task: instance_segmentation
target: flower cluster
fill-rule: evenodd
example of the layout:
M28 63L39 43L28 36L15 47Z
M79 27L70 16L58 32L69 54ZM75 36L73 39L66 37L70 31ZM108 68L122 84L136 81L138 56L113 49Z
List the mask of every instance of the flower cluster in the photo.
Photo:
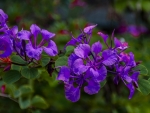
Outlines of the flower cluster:
M43 50L44 51L50 56L56 56L58 53L57 47L54 41L50 40L55 36L55 34L48 31L44 29L40 29L36 24L32 24L30 28L30 31L26 30L24 30L18 31L18 27L16 26L11 27L13 28L9 28L7 24L8 17L7 14L4 13L3 10L0 9L0 34L1 32L0 39L0 57L1 59L10 56L13 52L20 56L22 59L29 62L34 59L37 60L39 60L41 56ZM42 37L42 39L39 44L38 42L39 40L38 38L40 34ZM47 47L46 45L47 43Z
M97 26L95 25L91 26L85 27L83 32L76 38L75 39L72 35L72 39L65 45L67 46L72 45L70 46L75 46L74 52L69 56L68 61L68 66L61 66L60 69L57 79L57 80L61 80L64 82L65 86L65 94L67 99L73 102L75 102L79 100L80 96L80 91L83 86L84 86L84 91L88 94L90 95L98 93L100 89L100 83L106 79L108 72L114 75L114 83L118 84L118 83L121 79L128 88L129 88L130 92L129 99L131 99L134 93L135 88L139 86L137 84L139 72L137 71L133 71L133 68L137 66L139 64L134 61L134 56L132 52L128 54L123 52L128 48L128 43L124 42L122 42L116 38L114 36L114 31L112 34L110 47L107 40L109 39L108 35L101 33L103 32L98 32L98 35L102 37L107 47L107 49L103 50L100 41L93 43L90 47L90 40L92 36L92 30Z
M85 28L80 35L76 38L71 35L71 40L64 46L65 50L67 46L74 46L75 48L68 58L68 66L57 66L61 68L60 69L58 74L57 79L63 81L65 86L65 94L67 99L73 102L79 101L80 97L80 91L83 86L84 90L87 94L91 95L95 94L99 92L101 87L100 83L107 79L108 73L113 75L114 83L117 84L121 81L126 85L130 92L129 99L131 99L133 95L135 90L138 86L138 77L140 73L139 70L133 70L139 63L134 61L134 55L131 51L129 54L124 52L128 47L128 43L122 42L115 37L114 36L114 30L111 37L111 38L107 35L100 32L96 33L101 37L102 37L107 48L108 49L103 49L102 45L100 41L98 41L90 45L90 41L92 37L92 30L98 25L92 25ZM24 66L24 65L12 62L9 56L12 54L17 55L28 64L35 61L39 61L41 58L43 50L48 56L56 56L58 53L57 47L55 43L52 39L55 35L55 34L39 27L35 24L31 24L30 31L24 30L18 31L18 27L14 26L10 28L7 24L8 16L0 8L0 68L4 68L4 71L10 70L12 64ZM53 65L56 59L52 59L50 62L48 58L48 72L52 72L56 69ZM108 43L108 39L110 39L110 43ZM16 72L20 74L20 71ZM41 35L42 39L39 38ZM53 64L51 61L54 61ZM29 78L31 77L26 77Z

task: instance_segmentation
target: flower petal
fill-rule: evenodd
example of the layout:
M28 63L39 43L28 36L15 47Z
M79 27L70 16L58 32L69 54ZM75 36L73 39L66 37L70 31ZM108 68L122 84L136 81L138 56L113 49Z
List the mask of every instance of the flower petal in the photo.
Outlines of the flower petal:
M128 98L131 99L132 98L134 94L135 88L132 83L130 83L126 85L130 91L130 93Z
M0 10L0 23L2 24L6 23L7 19L8 19L8 15L5 13L4 12L1 8Z
M106 77L107 73L107 70L105 66L102 66L98 71L96 68L96 70L92 68L90 68L88 74L87 72L86 78L89 77L93 78L94 76L95 81L99 82L103 81ZM89 72L90 75L88 75Z
M42 33L42 37L44 40L48 40L55 36L55 34L43 29L42 28L41 35Z
M69 67L71 67L72 68L74 61L79 58L76 54L72 53L69 57L68 59L68 63Z
M90 46L87 44L79 44L74 50L75 54L79 57L82 58L86 58L90 52Z
M73 71L74 73L79 75L83 73L88 70L88 68L91 66L86 66L83 64L83 60L82 59L78 59L74 61L73 67Z
M96 42L92 45L91 50L96 54L100 53L102 49L102 46L100 42L98 42L100 41Z
M84 32L90 35L92 32L92 30L98 25L92 25L84 28Z
M26 51L27 55L29 58L33 58L37 60L41 59L40 58L41 53L42 55L42 48L40 48L34 49L31 43L29 42L26 46Z
M69 100L73 102L75 102L79 100L80 98L80 88L78 87L75 88L73 85L74 84L65 84L65 97Z
M12 45L9 39L9 37L5 36L1 37L0 38L0 57L2 57L2 58L10 56L12 52Z
M58 53L57 47L54 41L50 40L47 47L43 47L44 51L49 55L52 56L56 56Z
M25 30L20 30L22 31L18 32L18 38L22 40L29 40L31 35L31 33L29 31Z
M107 66L113 65L118 59L118 58L115 52L111 50L104 50L102 54L102 56L104 59L102 63L106 65Z
M57 80L61 80L65 82L65 81L69 81L70 73L70 69L66 66L62 66L60 69L57 79Z
M84 87L84 90L87 94L92 95L98 93L100 89L100 84L99 83L94 81L95 80L90 80L88 83L88 85Z
M42 31L41 30L36 24L32 24L30 27L31 32L34 36L34 38L37 38L38 34Z
M105 42L106 42L109 36L105 34L104 34L101 32L96 33L101 36Z

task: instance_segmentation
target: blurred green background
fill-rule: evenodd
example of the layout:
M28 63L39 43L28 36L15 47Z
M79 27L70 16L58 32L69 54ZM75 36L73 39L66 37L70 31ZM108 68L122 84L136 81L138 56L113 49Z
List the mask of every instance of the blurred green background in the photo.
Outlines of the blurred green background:
M103 41L97 34L98 31L102 31L111 35L111 33L115 28L115 35L116 37L126 41L129 43L129 47L128 52L131 51L135 54L136 61L142 61L142 64L146 66L149 71L150 69L150 4L150 0L125 0L127 1L119 0L0 0L0 8L4 10L4 12L8 14L9 18L8 20L9 26L17 25L19 26L19 30L24 29L29 29L31 24L35 23L42 28L46 29L57 34L54 39L57 44L60 51L62 48L70 38L68 32L72 32L72 33L76 38L80 32L85 26L90 25L97 24L98 26L93 32L92 42L99 40ZM16 83L12 85L8 85L6 89L6 93L9 92L14 94L13 90L20 89L24 89L27 85L32 87L31 91L25 91L28 96L37 95L43 97L46 101L45 106L32 107L25 109L20 108L19 104L8 98L0 97L0 113L142 113L150 113L150 95L145 96L137 91L131 100L128 100L129 91L121 82L117 87L113 82L113 78L110 78L107 83L101 90L98 94L90 96L82 91L81 97L79 101L75 103L73 103L65 99L64 90L64 85L56 80L57 72L51 77L41 72L41 76L37 80L31 81L23 78ZM0 81L0 85L1 87L4 83ZM148 76L144 76L143 78L148 78ZM131 26L134 26L134 28L130 29Z

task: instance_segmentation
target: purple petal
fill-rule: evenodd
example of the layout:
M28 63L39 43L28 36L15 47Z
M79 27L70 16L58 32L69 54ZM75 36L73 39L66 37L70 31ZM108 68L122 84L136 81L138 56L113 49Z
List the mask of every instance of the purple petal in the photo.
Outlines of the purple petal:
M131 52L129 53L130 59L128 63L129 66L135 67L136 65L136 63L134 59L134 54Z
M130 91L130 93L128 98L131 99L132 98L134 94L135 88L132 83L130 83L126 85Z
M123 46L122 45L121 41L119 40L115 37L114 41L115 47L116 48Z
M79 100L80 98L80 88L78 87L75 88L72 84L65 84L65 97L69 100L73 102L75 102Z
M70 66L72 68L74 61L79 58L78 56L73 53L69 56L68 61L69 68Z
M85 66L83 63L83 60L82 59L78 59L74 61L73 66L73 71L74 73L79 75L83 73L88 70L89 66Z
M5 36L1 37L0 38L0 57L2 57L2 58L10 56L12 52L12 45L10 41L9 37Z
M55 36L55 34L43 29L42 28L41 35L42 33L42 37L44 40L48 40Z
M102 49L102 46L100 42L98 42L100 41L96 42L92 45L91 50L96 54L100 53Z
M75 54L79 57L82 58L86 58L90 52L90 46L87 44L79 44L74 50Z
M4 13L4 12L1 8L0 11L0 23L3 24L7 21L8 17L8 15Z
M106 78L107 72L107 70L105 66L103 66L98 70L99 76L98 75L97 80L102 81Z
M84 27L84 32L90 35L92 32L92 30L98 25L92 25L90 26L89 26L85 28Z
M98 93L100 89L100 84L99 83L94 81L95 80L90 80L88 83L88 85L84 87L84 90L87 94L92 95Z
M90 68L90 70L89 70L90 72L89 73L90 75L89 75L90 77L94 77L94 78L96 81L100 82L100 81L103 81L106 78L106 75L107 75L107 70L105 66L102 66L98 71L97 69ZM88 76L85 76L88 77ZM88 75L88 74L87 75Z
M117 74L114 78L114 83L118 85L118 84L120 80L119 74L118 76Z
M66 66L62 66L60 69L57 79L57 80L61 80L65 82L65 81L69 81L70 73L70 69Z
M22 40L29 40L31 35L31 33L29 31L25 30L20 30L22 31L18 32L18 38Z
M49 55L52 56L56 56L58 53L57 47L54 41L50 40L47 47L43 47L44 51Z
M99 34L103 39L105 42L106 42L109 36L108 35L101 33L103 32L98 32L98 36Z
M41 53L42 55L42 48L36 48L38 49L33 48L32 44L30 43L29 42L26 46L26 51L27 55L29 58L33 58L37 60L41 59L40 58Z
M137 84L138 80L138 77L140 73L138 72L134 72L136 73L133 73L131 77L133 82L136 88L137 86L138 88L138 82Z
M10 30L10 32L14 37L18 32L18 27L17 26L13 26Z
M113 65L118 59L118 58L115 52L111 50L105 50L104 52L103 50L102 56L104 59L102 63L106 65L107 66Z
M30 27L31 32L34 36L34 38L37 38L38 34L42 31L41 30L36 24L32 24Z
M75 46L76 45L78 41L76 39L72 38L70 41L69 40L65 46L65 48L70 45L73 46Z

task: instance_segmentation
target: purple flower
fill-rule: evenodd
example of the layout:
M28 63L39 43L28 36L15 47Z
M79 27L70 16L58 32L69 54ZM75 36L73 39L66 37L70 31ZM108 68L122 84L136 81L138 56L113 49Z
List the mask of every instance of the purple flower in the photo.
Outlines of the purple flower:
M51 38L55 36L55 34L48 31L44 29L41 30L36 24L32 24L30 28L31 32L27 31L28 30L23 30L18 33L18 38L21 40L27 40L29 41L27 45L26 46L26 52L29 58L33 58L37 60L39 60L43 50L50 56L56 56L58 53L57 47L54 41L51 40ZM38 44L37 45L38 35L40 34L42 35L42 39L40 43ZM45 48L45 44L48 43L48 44Z
M65 94L67 99L73 102L75 102L79 100L80 96L80 91L82 86L86 83L88 84L84 86L84 91L90 95L98 93L98 92L100 89L100 82L101 82L106 79L107 72L106 68L103 64L101 60L102 60L99 54L101 52L102 48L102 46L99 41L92 45L92 47L89 46L91 45L85 44L80 44L74 49L74 53L72 53L68 59L68 66L62 66L58 75L57 80L61 80L64 82L65 86Z
M115 65L116 71L116 76L114 77L114 81L117 85L121 79L130 91L129 99L131 99L134 93L136 87L137 89L138 85L138 82L137 84L138 80L138 77L140 73L137 71L137 72L132 70L135 66L136 68L136 64L134 60L134 56L133 53L130 52L129 55L125 54L121 54L121 57L119 62ZM122 65L122 63L123 61L125 65Z
M0 57L2 58L10 56L12 52L12 44L8 35L1 35L0 38Z
M97 25L91 25L91 26L88 26L84 28L84 32L81 33L77 38L73 37L71 34L71 37L72 39L70 41L67 42L66 46L65 46L65 48L70 45L72 46L77 46L78 44L89 44L91 38L92 31ZM88 35L86 36L86 35ZM88 36L88 37L87 37Z

